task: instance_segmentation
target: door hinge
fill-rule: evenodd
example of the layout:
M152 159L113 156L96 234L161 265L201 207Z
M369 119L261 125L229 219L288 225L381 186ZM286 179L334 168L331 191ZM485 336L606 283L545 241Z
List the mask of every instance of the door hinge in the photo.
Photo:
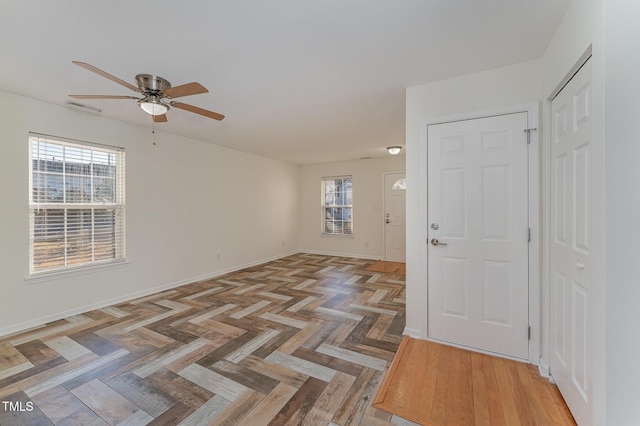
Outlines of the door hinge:
M531 242L531 228L528 228L528 242Z
M530 135L532 131L537 131L537 128L527 128L529 129L524 129L524 131L527 135L527 144L530 144Z
M531 340L531 328L529 325L528 330L528 340Z

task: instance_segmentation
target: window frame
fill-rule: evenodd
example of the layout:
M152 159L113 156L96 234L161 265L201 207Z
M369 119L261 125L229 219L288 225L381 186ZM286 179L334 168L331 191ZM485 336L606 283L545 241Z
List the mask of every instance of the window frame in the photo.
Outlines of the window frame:
M353 200L353 175L344 175L342 176L321 177L321 222L320 220L321 234L325 236L353 237L353 225L354 221ZM343 189L346 181L350 181L349 189L341 191L344 193L342 204L336 203L327 203L327 183L332 181L334 184L338 181L342 181ZM328 215L334 219L331 222L334 228L334 232L328 232L327 221ZM335 220L335 212L328 213L328 209L341 209L340 212L341 219ZM350 213L347 218L350 220L345 220L342 209L349 209ZM341 222L339 232L336 232L335 223ZM352 203L346 203L349 198ZM348 227L344 225L348 223Z
M29 158L29 186L28 190L29 220L29 262L28 279L88 270L126 263L126 239L125 148L30 132L28 140ZM62 229L53 231L61 247L55 249L63 254L52 255L36 245L45 240L50 224L41 224L48 219L47 211L52 212L52 218L58 212L62 211L62 219L59 223ZM44 159L48 154L35 153L42 147L42 143L48 148L59 149L63 152L61 171L42 170L39 161L56 161ZM62 195L54 201L41 200L50 194L47 186L34 187L34 178L44 179L59 176ZM109 177L107 169L102 176L96 166L102 164L98 157L109 159L113 158L114 173ZM106 185L108 189L99 200L100 193L97 184ZM82 240L80 249L68 240L75 235L76 240ZM73 152L84 155L73 162ZM84 187L77 196L73 191L77 190L76 186ZM71 186L74 179L82 183ZM88 151L91 157L83 157ZM68 199L70 195L79 199ZM88 202L86 191L88 183ZM51 267L47 262L54 263ZM90 222L87 226L87 216Z

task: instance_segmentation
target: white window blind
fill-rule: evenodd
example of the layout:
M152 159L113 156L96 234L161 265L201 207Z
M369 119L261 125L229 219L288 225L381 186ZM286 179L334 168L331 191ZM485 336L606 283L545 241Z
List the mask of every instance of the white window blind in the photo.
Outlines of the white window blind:
M322 178L322 233L334 235L352 235L353 227L353 207L352 176L347 176L343 177Z
M30 210L30 274L36 274L124 261L125 257L125 154L124 149L32 134L29 139L30 147L30 186L29 190Z

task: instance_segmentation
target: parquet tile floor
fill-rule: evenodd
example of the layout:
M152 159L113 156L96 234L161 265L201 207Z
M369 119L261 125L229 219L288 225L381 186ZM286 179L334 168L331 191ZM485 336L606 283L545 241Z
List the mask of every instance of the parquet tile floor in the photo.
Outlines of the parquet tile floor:
M374 261L305 254L298 254L257 266L61 320L34 329L0 338L0 425L258 425L368 425L412 424L371 406L371 402L401 341L405 320L405 275L366 270Z

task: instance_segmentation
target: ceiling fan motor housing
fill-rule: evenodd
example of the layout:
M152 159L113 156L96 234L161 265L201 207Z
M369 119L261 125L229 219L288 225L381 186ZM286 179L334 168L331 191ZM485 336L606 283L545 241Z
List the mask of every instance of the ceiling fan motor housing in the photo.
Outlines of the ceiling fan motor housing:
M148 74L138 74L135 78L139 88L144 94L157 94L157 92L161 92L170 88L171 88L171 84L165 79L161 77Z

